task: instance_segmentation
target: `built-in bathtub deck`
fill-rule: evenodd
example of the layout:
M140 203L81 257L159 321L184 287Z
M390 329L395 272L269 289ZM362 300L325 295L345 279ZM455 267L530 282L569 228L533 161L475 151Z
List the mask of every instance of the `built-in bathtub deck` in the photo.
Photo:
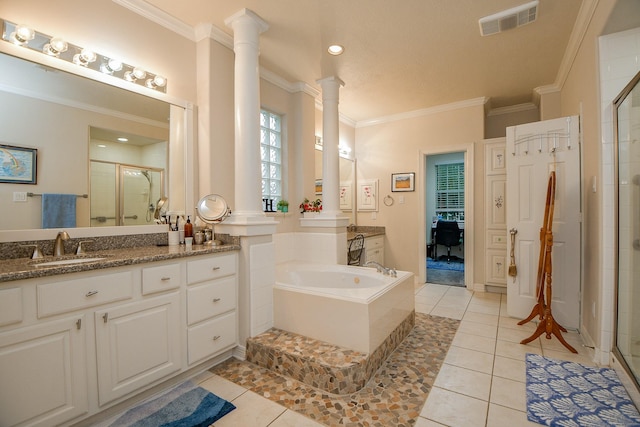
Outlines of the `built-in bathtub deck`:
M415 324L415 312L412 312L375 351L369 354L345 348L275 328L247 340L246 353L247 361L336 395L350 394L362 389L383 363L411 331Z

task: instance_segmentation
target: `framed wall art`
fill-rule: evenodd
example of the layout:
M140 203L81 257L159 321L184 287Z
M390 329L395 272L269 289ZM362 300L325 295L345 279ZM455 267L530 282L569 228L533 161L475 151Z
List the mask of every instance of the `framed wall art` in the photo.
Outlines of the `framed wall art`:
M12 146L0 144L0 183L36 184L37 178L36 167L37 169L37 149Z
M358 180L357 184L358 188L357 199L357 205L358 211L378 211L378 180Z
M410 192L415 191L415 173L392 173L391 178L391 188L392 192Z
M341 182L340 187L339 202L341 210L352 210L352 185L351 181L348 182Z

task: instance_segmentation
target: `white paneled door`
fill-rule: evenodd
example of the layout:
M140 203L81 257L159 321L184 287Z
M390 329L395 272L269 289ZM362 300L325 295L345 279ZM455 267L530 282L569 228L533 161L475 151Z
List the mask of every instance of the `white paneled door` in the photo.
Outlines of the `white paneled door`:
M549 173L556 170L556 195L553 224L552 273L552 313L558 323L566 328L578 329L580 314L581 252L581 206L579 117L574 116L526 124L507 128L506 156L507 164L507 230L517 229L514 248L517 276L507 278L507 307L509 316L520 318L528 317L536 302L536 283L540 243L540 232L543 222ZM511 249L511 243L508 239L508 254Z

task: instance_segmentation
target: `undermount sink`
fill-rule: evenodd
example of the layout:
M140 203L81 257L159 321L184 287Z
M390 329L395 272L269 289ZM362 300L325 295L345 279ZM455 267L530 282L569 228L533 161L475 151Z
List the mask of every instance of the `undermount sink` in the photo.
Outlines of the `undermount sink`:
M69 265L82 263L93 262L105 259L107 257L92 257L90 258L76 258L59 260L46 262L36 263L35 266L38 267L54 266Z

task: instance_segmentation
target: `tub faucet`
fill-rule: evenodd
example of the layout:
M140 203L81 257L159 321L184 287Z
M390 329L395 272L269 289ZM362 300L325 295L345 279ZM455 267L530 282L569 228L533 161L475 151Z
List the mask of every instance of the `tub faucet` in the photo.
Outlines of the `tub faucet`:
M70 238L69 234L65 231L60 231L57 235L54 243L54 247L53 256L63 256L65 253L64 245L64 241L66 241L70 239Z
M397 272L395 269L391 268L384 267L384 266L375 261L369 261L364 264L364 267L369 267L367 266L372 265L376 267L377 271L385 275L389 275L392 277L397 277Z

